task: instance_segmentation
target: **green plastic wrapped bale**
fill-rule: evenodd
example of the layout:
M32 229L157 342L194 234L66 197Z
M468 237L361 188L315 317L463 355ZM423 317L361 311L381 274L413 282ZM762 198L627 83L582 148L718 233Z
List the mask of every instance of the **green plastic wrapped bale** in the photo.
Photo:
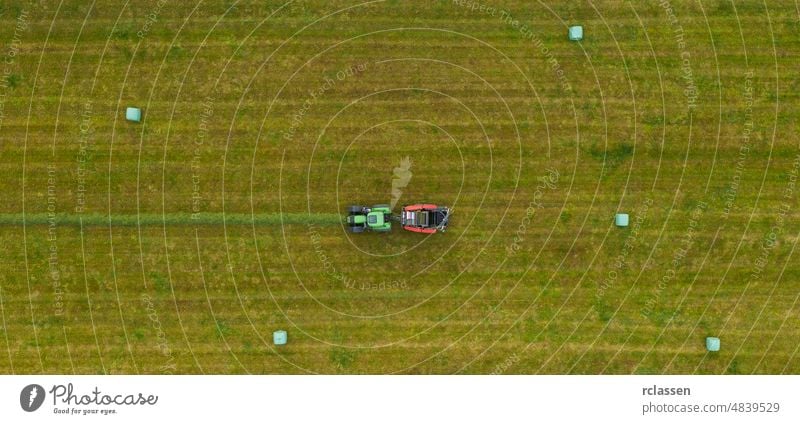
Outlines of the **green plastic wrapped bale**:
M278 330L273 333L273 341L275 345L284 345L286 344L288 340L288 336L286 331L282 330Z
M578 25L574 26L569 27L569 39L572 41L578 41L582 40L583 36L583 30L582 26Z
M128 107L126 110L126 119L129 121L136 122L140 122L142 114L140 109L138 108L132 107Z

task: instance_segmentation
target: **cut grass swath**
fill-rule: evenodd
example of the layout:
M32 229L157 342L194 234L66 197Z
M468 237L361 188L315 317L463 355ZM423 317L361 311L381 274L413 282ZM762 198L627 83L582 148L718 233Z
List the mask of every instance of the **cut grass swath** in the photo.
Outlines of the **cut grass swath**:
M0 214L0 225L10 226L29 225L48 225L52 223L56 225L73 226L103 226L109 225L116 226L197 225L212 226L225 224L230 225L256 225L263 226L287 224L302 224L333 225L343 221L338 214L312 214L296 213L276 214L250 214L234 213L230 214L216 213L200 213L196 214L180 213L154 214L150 213L136 215L132 214L118 215L88 214L83 215L73 214L58 214L34 213L32 214Z

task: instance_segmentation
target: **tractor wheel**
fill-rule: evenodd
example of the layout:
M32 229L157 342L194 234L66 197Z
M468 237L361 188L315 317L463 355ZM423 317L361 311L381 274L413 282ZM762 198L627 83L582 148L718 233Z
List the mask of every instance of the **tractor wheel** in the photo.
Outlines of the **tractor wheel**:
M354 226L350 227L352 233L360 233L364 232L365 228L366 227L360 226Z
M363 209L363 207L362 206L352 205L348 207L348 213L352 215L352 214L356 214L360 213Z

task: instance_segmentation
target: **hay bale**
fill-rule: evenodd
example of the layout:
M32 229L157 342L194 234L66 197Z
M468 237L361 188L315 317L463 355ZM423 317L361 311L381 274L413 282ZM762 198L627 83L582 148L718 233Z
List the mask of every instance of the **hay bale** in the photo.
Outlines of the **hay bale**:
M706 340L706 347L709 352L716 352L720 350L721 344L720 339L716 337L707 337Z
M278 330L273 332L273 341L275 345L284 345L286 344L288 340L288 336L286 331L282 330Z
M132 107L128 107L126 110L126 119L129 121L136 122L140 122L142 114L140 109L138 108Z
M570 26L568 32L570 41L581 41L583 37L583 27L579 25L575 25L577 26Z
M619 227L627 227L629 224L629 214L619 213L615 215L615 225Z

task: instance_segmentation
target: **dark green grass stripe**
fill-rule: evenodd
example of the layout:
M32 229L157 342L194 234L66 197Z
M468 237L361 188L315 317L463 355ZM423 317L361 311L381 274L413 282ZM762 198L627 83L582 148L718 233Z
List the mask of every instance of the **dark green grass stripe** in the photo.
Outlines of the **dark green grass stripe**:
M29 225L48 225L52 224L70 226L79 226L82 220L84 226L106 226L110 224L114 226L124 226L191 225L243 225L255 225L262 226L288 224L303 224L332 225L342 222L342 216L335 214L286 213L282 215L277 213L268 214L218 213L199 213L195 214L179 213L155 214L151 213L139 214L116 214L111 216L100 214L60 214L34 213L23 216L23 214L0 214L0 225L12 226Z

